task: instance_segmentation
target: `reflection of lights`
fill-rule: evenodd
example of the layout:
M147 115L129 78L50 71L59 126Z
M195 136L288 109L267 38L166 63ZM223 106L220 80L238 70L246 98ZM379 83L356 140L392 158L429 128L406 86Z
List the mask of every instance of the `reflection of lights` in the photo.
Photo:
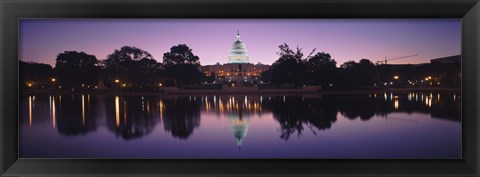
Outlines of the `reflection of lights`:
M149 101L148 99L146 105L147 105L146 109L147 107L147 113L150 113L150 108L149 104L150 106Z
M126 100L124 100L123 109L124 116L123 114L124 118L124 125L126 125L127 118L126 109L127 109L126 106L127 102L126 104Z
M374 95L374 98L378 97L377 96L376 92Z
M244 106L247 107L247 96L245 96L244 101Z
M84 127L85 125L85 102L84 95L82 95L82 121Z
M56 126L56 114L55 101L55 97L52 97L52 105L51 103L52 107L52 125L54 129Z
M120 112L119 107L119 98L117 95L115 98L115 111L116 115L115 113L116 126L119 127L120 121L120 117L119 113L120 115L119 110Z
M224 111L224 107L221 99L219 99L219 109L220 113L223 113Z
M395 110L398 110L399 108L399 100L395 100L394 103Z
M456 101L456 95L454 93L453 98L453 100Z
M159 100L159 109L160 119L163 120L163 114L165 107L163 100Z
M385 91L384 96L386 102L387 99L387 93Z
M32 124L32 96L29 96L29 125L31 128Z
M437 100L440 100L440 94L437 94Z

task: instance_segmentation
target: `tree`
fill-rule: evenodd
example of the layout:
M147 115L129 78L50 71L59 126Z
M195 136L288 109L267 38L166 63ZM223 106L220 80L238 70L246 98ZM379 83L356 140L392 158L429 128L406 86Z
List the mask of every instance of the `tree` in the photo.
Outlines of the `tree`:
M199 58L199 57L193 54L192 49L191 49L185 44L179 44L179 45L171 47L170 52L164 53L163 58L163 63L167 65L174 64L187 64L200 65Z
M305 77L307 74L307 67L306 63L303 58L303 54L300 48L298 46L296 51L294 51L285 43L279 46L280 51L277 54L279 55L279 59L272 64L271 73L271 83L278 85L287 85L297 87L303 85L305 81Z
M341 70L340 77L338 77L341 86L346 88L367 87L372 87L379 79L379 75L376 67L370 60L366 59L362 59L357 63L354 61L348 61L340 66Z
M163 60L165 65L164 70L165 75L170 79L174 81L175 86L184 86L192 84L197 84L204 78L202 73L200 72L199 67L200 66L199 57L193 54L191 49L185 44L181 44L176 46L171 47L170 52L164 53Z
M328 85L334 82L335 80L335 73L337 68L336 66L336 62L335 60L331 58L330 54L323 52L319 52L314 55L314 56L309 58L307 62L307 63L309 70L309 78L312 82L316 84L319 83L322 85Z
M50 84L52 75L53 74L53 70L51 65L32 62L29 62L19 61L19 77L20 83L21 88L42 88L42 86L46 86Z
M156 61L150 53L141 49L135 47L127 46L123 46L120 50L116 50L111 54L108 55L106 60L103 61L105 73L109 79L106 80L106 83L111 85L113 80L119 80L123 83L128 84L134 87L151 87L155 85L155 81L159 80L160 75L159 75L162 65Z
M84 52L70 51L66 51L57 55L55 69L55 74L59 81L64 87L68 88L72 88L81 87L81 84L87 84L92 85L97 84L99 77L98 78L100 69L98 66L98 62L97 58L93 55L88 54Z

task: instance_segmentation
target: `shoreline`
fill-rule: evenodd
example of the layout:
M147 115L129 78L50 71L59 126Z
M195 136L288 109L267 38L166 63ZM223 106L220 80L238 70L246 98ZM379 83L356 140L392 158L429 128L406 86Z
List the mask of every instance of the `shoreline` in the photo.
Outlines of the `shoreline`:
M74 92L68 91L58 91L54 93L50 92L20 92L19 95L49 95L53 94L60 95L81 95L85 94L94 95L118 95L141 96L168 95L240 95L280 95L278 94L287 95L350 95L384 93L388 92L399 93L420 92L453 93L460 93L462 92L460 88L408 88L382 89L354 90L327 90L297 89L247 89L238 88L234 89L220 89L198 90L188 90L172 89L168 89L157 91L149 91L129 92L107 91L78 91Z

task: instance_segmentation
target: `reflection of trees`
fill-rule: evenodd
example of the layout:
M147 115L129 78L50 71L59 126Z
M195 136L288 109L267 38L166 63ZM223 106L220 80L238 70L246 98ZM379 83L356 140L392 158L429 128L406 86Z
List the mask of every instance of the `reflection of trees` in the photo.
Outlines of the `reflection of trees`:
M111 97L106 99L107 109L108 110L107 115L107 127L117 135L122 137L123 139L127 140L140 138L147 135L152 132L156 124L159 120L157 102L150 97L135 97Z
M55 122L57 130L62 134L69 136L83 135L91 131L95 131L97 127L95 118L93 114L96 112L97 105L94 102L88 103L88 97L76 95L77 96L64 96L60 98L59 96L51 97L52 101L50 102L51 106L56 106L55 113L52 113L55 117L56 122Z
M379 94L374 96L374 94L368 95L346 95L342 96L336 95L325 95L320 98L303 98L300 96L289 96L285 97L281 96L272 97L269 99L263 99L262 103L262 107L272 111L274 118L280 123L281 135L281 139L288 140L290 136L296 132L299 137L306 127L315 134L317 130L324 130L329 129L336 120L337 111L347 118L353 120L359 118L360 120L367 121L376 116L388 118L388 114L395 112L403 112L409 114L414 112L427 113L431 113L432 118L439 118L460 121L461 114L460 100L453 101L453 94L444 94L438 95L405 93L406 94Z
M291 96L287 97L273 97L270 99L263 100L262 105L264 108L269 109L273 112L274 118L280 123L281 133L281 139L288 140L290 136L296 132L298 136L302 135L305 126L315 134L316 134L316 130L324 130L329 129L336 120L337 110L326 102L320 99L306 99L299 96Z
M437 94L407 93L402 94L380 94L374 97L372 93L370 97L366 95L340 96L336 96L338 99L332 99L331 103L338 107L340 112L346 117L353 120L359 117L362 120L368 120L375 116L388 117L388 114L395 112L404 112L408 114L418 112L427 114L431 113L432 118L440 118L452 120L460 120L461 108L458 99L456 103L453 99L453 94L443 94L439 95ZM395 102L399 105L395 108ZM439 99L439 97L443 98L445 99Z
M201 103L199 99L196 100L191 98L185 97L180 97L174 100L164 100L165 106L165 115L163 121L164 126L166 131L171 132L172 136L176 138L182 139L186 139L192 134L194 129L200 125L200 107Z
M358 118L365 121L370 119L377 113L382 115L386 112L381 110L387 109L391 105L386 105L382 104L380 100L373 99L369 99L368 97L363 96L361 97L348 95L350 96L336 96L336 99L330 97L334 96L328 96L328 98L331 98L329 102L339 108L339 112L347 118L352 120Z

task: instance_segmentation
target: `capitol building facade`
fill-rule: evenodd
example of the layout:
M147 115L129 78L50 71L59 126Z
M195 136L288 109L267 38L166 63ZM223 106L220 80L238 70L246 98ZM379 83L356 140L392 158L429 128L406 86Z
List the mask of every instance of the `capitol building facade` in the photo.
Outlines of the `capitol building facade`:
M262 63L254 64L249 62L248 51L244 42L240 38L239 32L237 32L236 40L233 42L232 47L230 51L230 55L228 57L228 62L224 64L218 63L214 65L209 65L201 66L200 71L206 76L210 77L215 75L215 81L219 82L230 83L241 85L244 83L256 83L260 78L261 73L269 69L271 65L260 64Z

